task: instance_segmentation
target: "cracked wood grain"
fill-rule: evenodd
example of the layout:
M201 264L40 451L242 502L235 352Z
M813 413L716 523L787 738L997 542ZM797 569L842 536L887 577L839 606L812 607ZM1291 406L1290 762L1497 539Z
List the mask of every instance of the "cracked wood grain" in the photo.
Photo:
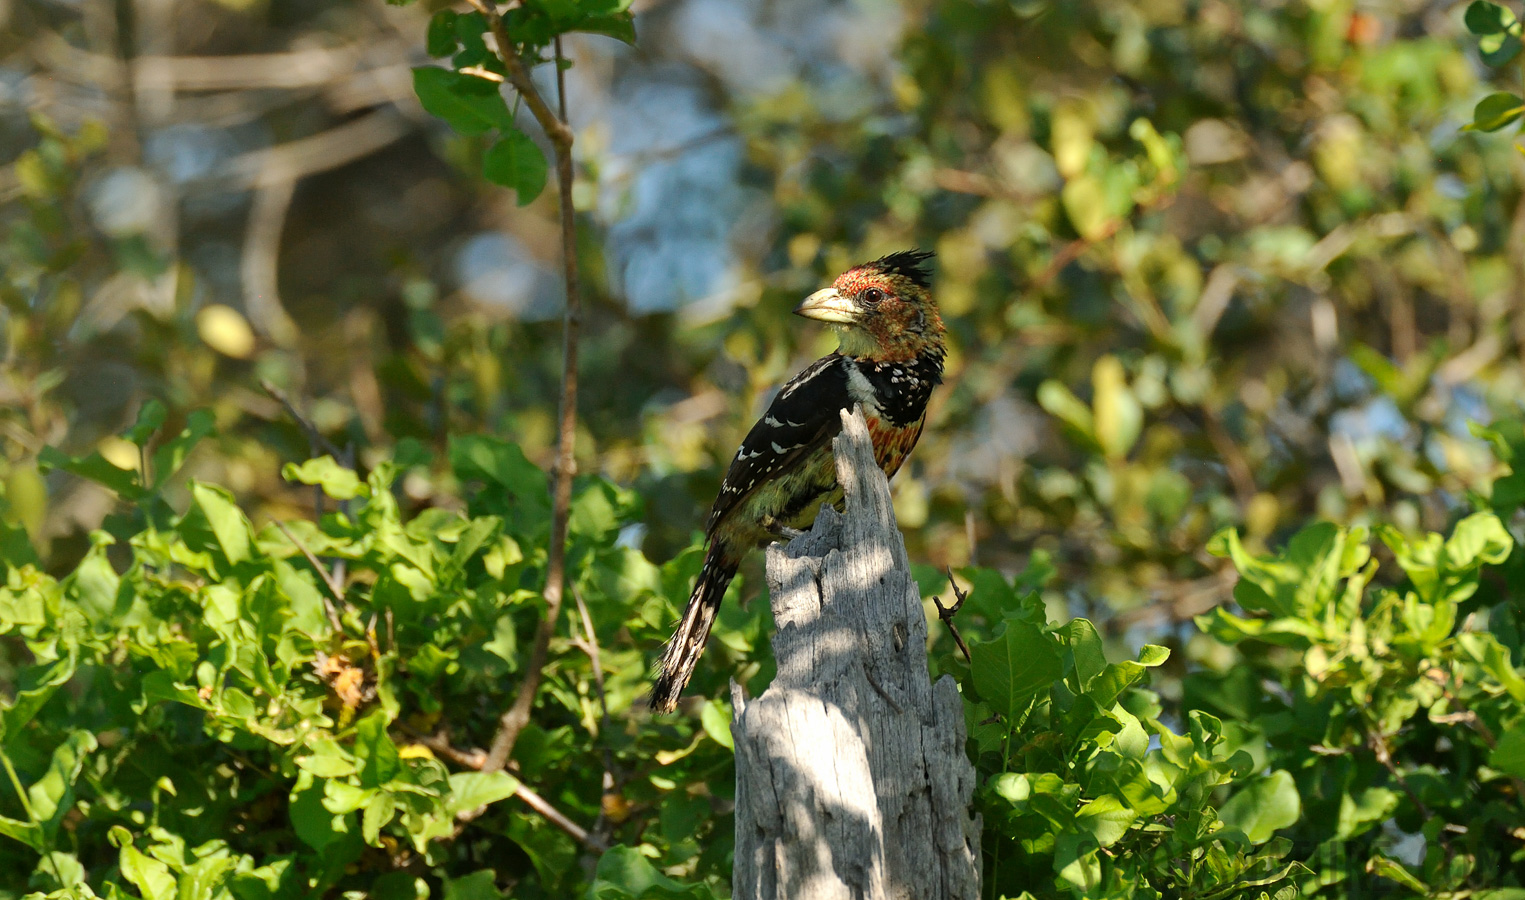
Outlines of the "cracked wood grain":
M812 529L786 546L769 547L766 569L777 630L773 639L778 673L763 695L748 702L732 683L737 781L734 897L738 900L975 900L979 895L979 818L969 812L975 773L964 751L965 733L961 699L951 676L931 684L926 663L927 621L894 517L887 480L875 464L862 412L843 412L844 429L833 445L847 512L823 509Z

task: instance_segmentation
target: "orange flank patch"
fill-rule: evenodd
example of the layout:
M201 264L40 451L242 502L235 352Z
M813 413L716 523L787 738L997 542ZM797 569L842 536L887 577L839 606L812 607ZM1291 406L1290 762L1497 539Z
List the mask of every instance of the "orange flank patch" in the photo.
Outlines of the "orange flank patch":
M876 461L887 476L893 477L916 444L922 431L924 420L919 420L911 426L900 427L884 421L878 417L869 416L866 422L875 451Z

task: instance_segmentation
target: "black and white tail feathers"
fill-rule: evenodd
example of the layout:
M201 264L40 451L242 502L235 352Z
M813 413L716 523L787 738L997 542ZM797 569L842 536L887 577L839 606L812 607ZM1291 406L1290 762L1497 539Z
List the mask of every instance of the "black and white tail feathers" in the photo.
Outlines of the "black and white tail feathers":
M689 681L702 653L727 587L737 572L739 561L727 559L718 541L711 545L681 620L665 649L660 664L660 671L653 686L650 702L651 709L660 712L673 711L681 693Z

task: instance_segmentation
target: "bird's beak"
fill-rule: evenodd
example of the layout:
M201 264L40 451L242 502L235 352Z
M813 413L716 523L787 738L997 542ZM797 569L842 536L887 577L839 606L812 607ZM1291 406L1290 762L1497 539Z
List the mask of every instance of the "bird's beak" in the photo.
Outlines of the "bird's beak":
M856 323L858 319L858 312L854 302L843 296L834 288L826 288L809 295L793 312L804 317L834 324L847 325Z

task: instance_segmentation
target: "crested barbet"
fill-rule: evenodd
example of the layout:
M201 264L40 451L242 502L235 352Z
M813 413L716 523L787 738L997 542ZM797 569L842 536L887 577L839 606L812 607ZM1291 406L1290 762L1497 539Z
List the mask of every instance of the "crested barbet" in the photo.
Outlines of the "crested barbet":
M672 711L699 659L723 597L745 554L753 547L811 526L822 504L841 507L843 492L837 480L831 440L842 430L840 412L861 404L878 464L889 477L899 469L921 435L931 392L941 381L945 354L945 329L929 291L928 261L933 254L914 250L895 253L846 271L829 287L810 295L794 310L798 315L832 324L839 336L839 350L812 364L782 387L761 420L753 426L730 464L706 525L707 553L683 616L665 649L650 701L653 710Z

